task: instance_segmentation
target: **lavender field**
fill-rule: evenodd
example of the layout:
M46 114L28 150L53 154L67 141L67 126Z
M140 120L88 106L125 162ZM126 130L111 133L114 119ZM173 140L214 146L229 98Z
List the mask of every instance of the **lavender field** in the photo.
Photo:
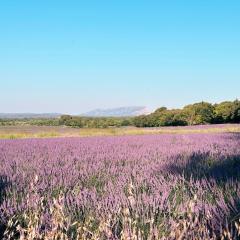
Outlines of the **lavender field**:
M1 238L8 239L128 239L238 239L240 211L240 133L202 133L200 134L175 134L124 136L114 136L75 138L0 140L0 214Z

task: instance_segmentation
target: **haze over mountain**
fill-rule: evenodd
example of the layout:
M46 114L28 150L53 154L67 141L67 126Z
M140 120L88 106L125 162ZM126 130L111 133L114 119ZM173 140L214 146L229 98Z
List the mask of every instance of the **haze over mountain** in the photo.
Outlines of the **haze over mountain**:
M150 113L150 112L146 107L142 106L130 106L126 107L122 107L105 109L97 109L81 114L80 115L80 116L93 117L124 117L137 116ZM0 119L15 119L34 118L57 118L64 114L61 113L0 113Z
M63 114L57 113L0 113L0 118L5 119L16 119L33 118L56 118L61 116Z
M149 112L146 107L142 106L130 106L126 107L122 107L105 109L97 109L81 114L82 116L101 117L123 117L138 116L140 115L149 113Z

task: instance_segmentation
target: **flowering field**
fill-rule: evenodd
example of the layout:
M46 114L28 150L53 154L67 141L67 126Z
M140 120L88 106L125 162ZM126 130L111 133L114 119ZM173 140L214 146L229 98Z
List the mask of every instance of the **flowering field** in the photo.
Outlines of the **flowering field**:
M8 239L138 239L220 239L238 239L240 210L240 133L212 133L210 134L174 134L102 137L5 140L0 140L0 230L1 238Z

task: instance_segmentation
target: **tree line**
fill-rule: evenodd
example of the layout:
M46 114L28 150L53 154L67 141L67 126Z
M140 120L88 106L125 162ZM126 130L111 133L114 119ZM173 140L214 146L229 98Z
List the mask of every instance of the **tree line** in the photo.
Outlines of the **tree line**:
M133 126L133 118L129 117L87 117L79 116L63 115L59 118L38 118L31 119L33 118L15 119L0 119L0 126L18 126L23 125L44 126L67 126L77 128L99 128L116 127L129 126Z
M148 127L171 126L181 126L192 125L209 124L232 123L240 123L240 103L239 99L234 101L225 101L218 104L213 104L206 102L202 102L191 104L186 106L181 109L172 109L170 110L165 107L158 108L156 111L148 115L144 115L140 116L134 118L133 122L136 127Z
M87 128L102 128L113 127L132 126L133 124L133 118L129 117L86 117L76 116L64 115L60 117L59 124L62 125L74 127Z

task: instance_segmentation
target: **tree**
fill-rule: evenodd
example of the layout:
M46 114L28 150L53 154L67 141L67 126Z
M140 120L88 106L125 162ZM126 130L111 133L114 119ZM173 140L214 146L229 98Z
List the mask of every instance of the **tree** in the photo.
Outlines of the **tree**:
M183 110L188 117L188 124L191 125L196 125L201 124L212 123L214 118L214 108L212 104L205 102L199 102L201 103L197 103L190 105L185 106Z
M59 123L62 125L66 125L66 121L67 122L72 119L72 116L68 115L62 115L60 118Z
M239 123L240 121L240 102L238 99L234 101L233 104L232 112L231 117L231 121L235 123Z
M240 121L240 101L238 100L236 100L232 102L230 101L226 101L219 104L215 104L214 117L214 122L217 123L239 123Z
M151 114L149 115L144 115L138 116L133 119L133 122L134 126L139 127L151 127L155 126L154 123L154 119Z
M156 110L155 110L154 114L162 113L163 112L167 111L167 108L165 107L161 107L159 108Z
M167 110L159 112L153 114L155 119L154 124L156 126L178 126L187 125L186 117L182 110L176 109L174 110Z
M233 103L229 101L226 101L219 104L215 104L214 117L214 122L217 123L224 123L231 122L233 111Z

